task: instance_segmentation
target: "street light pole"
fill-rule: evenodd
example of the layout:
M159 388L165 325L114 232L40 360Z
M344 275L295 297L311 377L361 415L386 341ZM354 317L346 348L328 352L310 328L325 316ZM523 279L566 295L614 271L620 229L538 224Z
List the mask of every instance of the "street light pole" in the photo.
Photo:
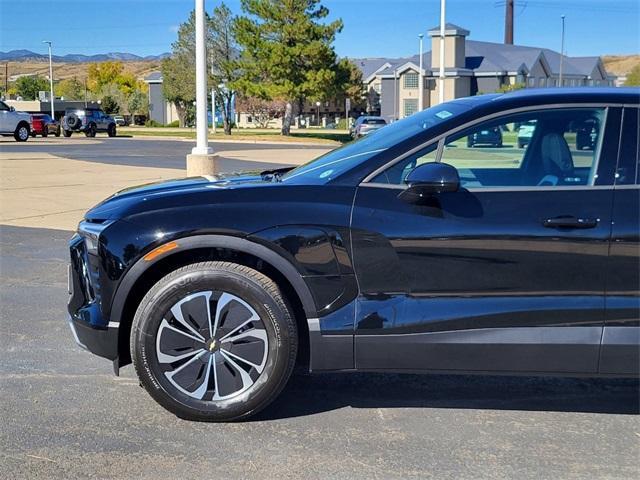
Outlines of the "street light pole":
M561 17L561 45L559 73L559 86L562 87L563 85L563 62L564 54L565 32L565 16L564 13Z
M197 155L209 155L212 151L208 144L207 107L207 74L206 51L205 0L195 0L195 28L196 50L196 145L192 150L192 154Z
M50 91L50 95L51 115L52 119L55 119L54 102L53 76L52 71L52 41L44 41L42 42L48 44L49 62L49 69Z
M418 111L422 111L423 109L424 82L423 75L423 38L424 36L421 32L419 35L419 71L420 69L419 76L419 106Z
M444 63L445 61L445 8L446 0L441 0L440 19L440 49L439 76L440 83L439 88L439 103L444 103L445 95L444 85L445 73Z
M319 101L316 102L317 112L317 124L319 128L320 126L320 108L321 102Z

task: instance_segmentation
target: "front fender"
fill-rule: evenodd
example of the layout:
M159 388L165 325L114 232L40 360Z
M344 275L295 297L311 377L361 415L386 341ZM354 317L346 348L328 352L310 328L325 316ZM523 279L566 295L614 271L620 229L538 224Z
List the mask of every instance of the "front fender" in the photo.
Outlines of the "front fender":
M317 311L312 294L300 273L291 263L275 252L265 246L243 238L223 235L198 235L196 236L184 237L173 240L177 245L172 254L203 248L223 248L247 253L259 258L277 269L291 284L300 300L307 319L317 319ZM140 258L127 270L119 284L114 296L110 313L110 322L114 324L119 323L123 315L125 306L129 293L137 282L147 270L160 260L165 260L166 256L161 255L147 261L144 257Z

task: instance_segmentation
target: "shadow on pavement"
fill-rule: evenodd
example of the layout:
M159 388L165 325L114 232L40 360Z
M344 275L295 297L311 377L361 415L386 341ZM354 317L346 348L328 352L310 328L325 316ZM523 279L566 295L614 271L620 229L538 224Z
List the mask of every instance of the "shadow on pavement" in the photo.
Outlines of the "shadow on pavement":
M268 420L316 414L346 407L361 408L469 409L543 411L618 414L640 414L640 384L638 379L611 379L539 377L480 376L472 375L431 375L360 373L330 373L313 375L298 373L293 375L285 390L273 404L257 416L255 420Z

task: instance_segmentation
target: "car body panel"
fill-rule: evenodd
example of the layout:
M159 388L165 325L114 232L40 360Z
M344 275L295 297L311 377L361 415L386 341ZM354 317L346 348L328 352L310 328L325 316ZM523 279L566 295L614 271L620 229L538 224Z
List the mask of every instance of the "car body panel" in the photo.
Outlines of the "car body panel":
M81 240L72 240L71 252L86 261L73 263L71 284L81 292L73 294L69 309L73 321L100 332L102 340L119 328L127 298L137 282L154 264L183 251L228 248L247 252L271 266L290 281L303 306L309 330L312 370L371 370L563 373L567 374L622 374L620 345L635 346L633 335L615 330L638 321L635 308L637 290L621 279L620 295L611 295L611 264L633 278L627 252L637 244L637 214L614 205L637 201L637 189L613 189L619 134L623 106L638 104L637 90L550 89L456 100L458 114L444 116L441 122L418 125L428 112L415 114L412 134L372 151L336 175L312 179L293 172L284 176L252 174L242 177L182 179L123 190L90 210L85 217L88 223L101 226L96 255L82 253ZM436 142L472 121L525 108L567 106L608 106L606 134L598 153L601 158L594 187L582 188L467 190L439 194L429 203L417 206L397 199L404 187L361 186L362 181L407 153ZM598 219L593 229L559 230L542 226L546 218L569 214ZM347 147L349 153L402 133L405 124L398 122ZM149 263L143 258L155 248L174 242L177 249ZM622 224L613 232L619 248L611 243L612 208ZM611 340L611 349L600 351L602 336ZM125 328L118 335L120 344L128 342ZM93 352L104 352L104 348L87 345ZM86 345L90 336L78 329ZM85 277L93 290L82 286ZM614 263L608 264L610 247Z

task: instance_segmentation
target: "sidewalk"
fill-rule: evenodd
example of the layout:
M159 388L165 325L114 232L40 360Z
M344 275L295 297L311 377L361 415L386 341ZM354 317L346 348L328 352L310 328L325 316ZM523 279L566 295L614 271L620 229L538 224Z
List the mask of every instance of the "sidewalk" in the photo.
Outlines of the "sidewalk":
M25 151L3 152L0 144L0 224L15 226L75 230L85 211L122 188L186 176L183 168L160 168L153 166L136 166L95 162L95 153L91 153L93 161L82 160L83 154L74 159L65 157L61 154L55 155L57 145L74 148L75 139L47 139L48 153L36 151L30 147L41 142L35 141L20 145ZM271 162L281 164L303 164L328 150L321 148L253 150L235 150L222 152L225 159L247 162ZM76 148L87 147L87 139L80 139Z

